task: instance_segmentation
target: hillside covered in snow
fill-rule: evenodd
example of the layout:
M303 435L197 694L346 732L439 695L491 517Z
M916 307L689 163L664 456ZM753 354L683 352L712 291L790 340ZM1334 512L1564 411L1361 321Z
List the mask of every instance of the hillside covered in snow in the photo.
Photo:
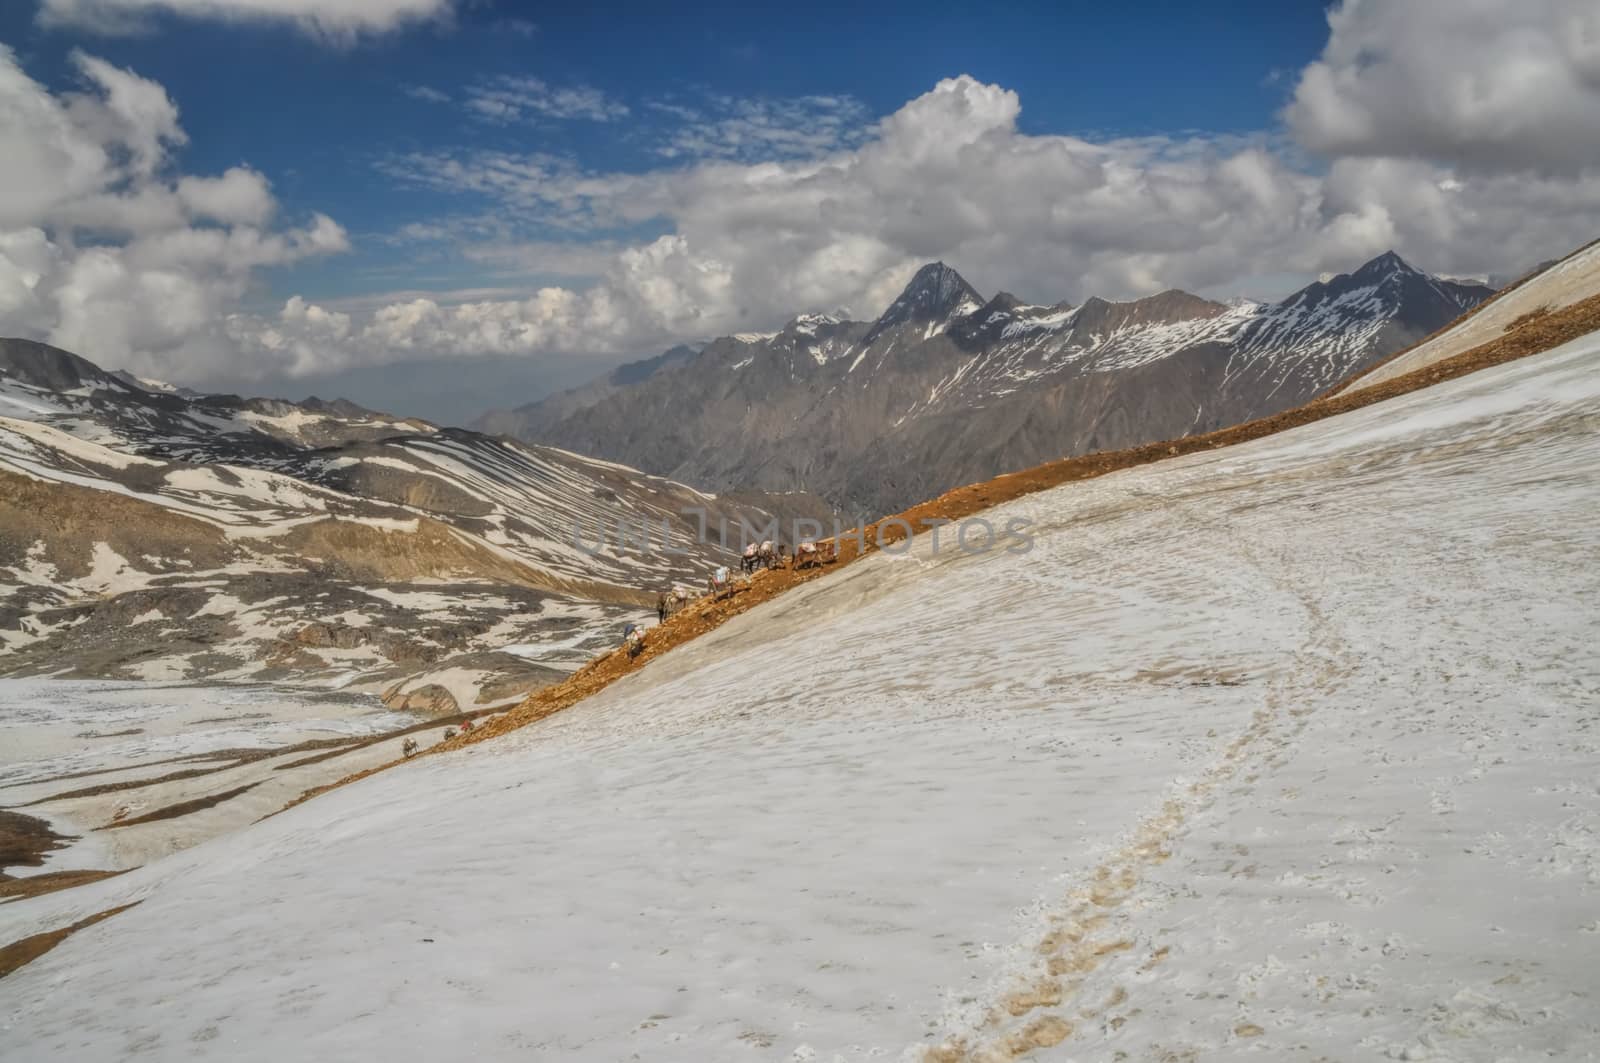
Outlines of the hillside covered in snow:
M1190 454L1020 498L984 515L1031 521L1032 550L967 553L919 536L907 556L872 555L741 615L561 714L505 736L362 779L241 831L103 882L0 906L0 940L14 940L131 904L4 979L0 1015L8 1058L279 1060L288 1048L304 1058L839 1059L1579 1059L1600 1043L1600 666L1592 649L1600 633L1600 336L1242 445Z
M577 666L677 581L695 583L732 557L717 537L720 526L761 525L770 517L760 498L716 497L612 463L376 413L342 402L289 402L196 394L104 370L68 352L22 340L0 340L0 674L165 681L287 682L387 694L392 704L451 711L505 703ZM621 543L622 527L649 530L653 547Z

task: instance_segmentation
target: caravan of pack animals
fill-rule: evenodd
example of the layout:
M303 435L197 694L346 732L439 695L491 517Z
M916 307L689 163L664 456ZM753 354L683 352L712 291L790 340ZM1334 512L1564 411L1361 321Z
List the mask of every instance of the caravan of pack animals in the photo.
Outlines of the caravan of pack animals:
M801 540L791 554L786 544L767 539L759 542L749 542L744 546L739 560L741 577L746 578L756 572L790 567L799 570L820 566L835 561L837 556L835 540ZM708 577L704 591L697 591L680 584L658 596L657 606L658 621L664 621L697 598L722 599L735 591L734 579L727 566L720 566ZM636 655L642 645L643 630L631 624L628 633L630 655Z

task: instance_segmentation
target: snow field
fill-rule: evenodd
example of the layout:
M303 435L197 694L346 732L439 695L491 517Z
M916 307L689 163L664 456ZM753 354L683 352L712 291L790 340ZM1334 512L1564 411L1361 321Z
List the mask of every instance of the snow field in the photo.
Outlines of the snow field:
M1585 1058L1600 1041L1600 786L1599 552L1600 337L1259 442L1127 471L1019 500L986 516L1035 520L1032 553L969 555L919 539L910 558L872 557L741 616L569 711L506 738L374 776L254 826L109 881L0 908L0 941L56 926L134 898L144 904L83 932L5 981L0 1022L15 1059L271 1059L286 1048L315 1059L746 1059L1037 1058Z

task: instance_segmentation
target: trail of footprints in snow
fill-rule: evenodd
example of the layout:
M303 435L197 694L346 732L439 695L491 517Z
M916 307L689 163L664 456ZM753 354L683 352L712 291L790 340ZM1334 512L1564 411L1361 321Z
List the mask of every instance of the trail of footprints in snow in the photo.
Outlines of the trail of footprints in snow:
M1044 970L1004 997L973 1035L957 1035L923 1051L924 1063L1002 1063L1063 1043L1082 1022L1101 1020L1116 1028L1125 1020L1108 1013L1128 1003L1129 992L1118 984L1101 1004L1084 1006L1069 1014L1090 974L1109 961L1141 959L1136 971L1146 974L1165 961L1169 948L1162 946L1139 958L1133 936L1117 925L1130 917L1127 904L1140 886L1144 872L1168 859L1192 817L1211 807L1218 789L1238 778L1248 793L1266 771L1286 763L1288 751L1305 728L1317 698L1326 695L1355 670L1354 655L1322 609L1315 588L1308 590L1263 564L1244 536L1233 536L1247 561L1301 601L1310 624L1309 639L1295 659L1295 668L1274 678L1249 727L1229 743L1199 779L1182 787L1136 829L1130 841L1090 873L1087 884L1073 890L1047 919L1049 929L1033 948ZM1262 1028L1243 1022L1234 1033L1246 1038L1263 1034ZM1222 521L1204 521L1215 534ZM1199 524L1192 507L1185 512Z

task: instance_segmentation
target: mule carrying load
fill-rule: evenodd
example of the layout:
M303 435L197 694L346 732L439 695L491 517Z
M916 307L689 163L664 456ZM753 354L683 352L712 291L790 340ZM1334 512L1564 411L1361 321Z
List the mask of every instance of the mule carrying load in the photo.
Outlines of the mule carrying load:
M658 598L657 606L659 619L663 621L683 608L688 604L692 596L691 592L685 587L675 585L671 590L663 593Z
M641 653L644 647L645 637L644 629L631 623L625 627L623 644L630 659L635 658Z
M797 544L794 557L794 568L799 569L831 562L835 559L835 544L833 540L827 540L821 543L810 541L804 541Z
M741 569L744 573L753 571L761 561L758 544L752 542L745 546L741 556Z
M719 599L731 591L731 578L728 568L720 565L708 579L709 592L713 598Z

